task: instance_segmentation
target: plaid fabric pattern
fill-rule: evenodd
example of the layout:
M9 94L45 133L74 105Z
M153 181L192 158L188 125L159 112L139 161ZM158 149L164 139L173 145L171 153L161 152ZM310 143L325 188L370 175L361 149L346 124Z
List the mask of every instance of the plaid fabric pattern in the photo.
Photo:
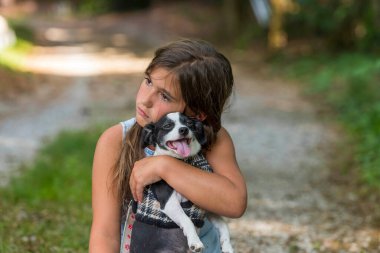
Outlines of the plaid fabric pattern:
M142 202L137 205L134 209L136 210L136 220L149 224L159 226L157 227L172 228L178 228L178 225L171 220L168 216L161 211L160 204L155 197L153 192L150 187L144 188L144 198ZM205 215L205 211L201 209L188 200L187 202L181 203L182 209L183 207L185 213L189 216L193 223L198 227L202 227L203 225ZM200 153L192 157L186 159L185 162L193 166L203 170L211 173L212 169L202 153Z

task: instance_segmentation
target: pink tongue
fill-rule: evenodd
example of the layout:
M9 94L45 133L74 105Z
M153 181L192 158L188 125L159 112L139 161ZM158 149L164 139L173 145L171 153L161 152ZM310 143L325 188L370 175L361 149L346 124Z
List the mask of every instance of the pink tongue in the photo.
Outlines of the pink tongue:
M174 142L174 144L177 148L177 152L183 157L187 157L189 156L191 151L190 152L190 147L188 145L186 140L180 140L182 141L178 141Z

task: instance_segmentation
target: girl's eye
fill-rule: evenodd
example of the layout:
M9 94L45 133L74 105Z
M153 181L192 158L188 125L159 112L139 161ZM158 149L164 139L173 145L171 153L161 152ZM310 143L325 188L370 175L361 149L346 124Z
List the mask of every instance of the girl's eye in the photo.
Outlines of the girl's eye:
M166 102L170 102L171 100L169 96L164 93L161 92L160 95L162 100Z
M146 77L145 78L145 82L147 86L152 86L152 83L150 79Z

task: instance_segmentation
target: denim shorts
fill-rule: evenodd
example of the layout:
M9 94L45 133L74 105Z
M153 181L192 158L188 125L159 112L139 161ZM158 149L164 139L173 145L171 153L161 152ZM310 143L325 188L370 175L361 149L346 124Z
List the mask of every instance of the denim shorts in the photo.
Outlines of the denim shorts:
M219 233L213 224L206 218L204 222L204 224L201 228L199 234L201 240L204 245L205 249L201 252L206 253L221 253L221 247L219 237ZM121 237L124 237L123 233L125 224L123 222L121 225L121 233L122 231Z
M205 249L201 252L206 253L221 253L221 247L219 237L219 233L218 231L212 223L206 218L203 227L201 228L199 236L205 247Z

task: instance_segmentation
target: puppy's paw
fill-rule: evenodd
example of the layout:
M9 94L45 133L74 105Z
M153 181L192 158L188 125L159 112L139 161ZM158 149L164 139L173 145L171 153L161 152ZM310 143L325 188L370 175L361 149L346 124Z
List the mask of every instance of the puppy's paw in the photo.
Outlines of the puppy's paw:
M200 242L195 242L189 245L191 246L189 247L192 252L201 253L203 251L204 247L204 245Z
M232 253L234 252L231 244L229 241L225 241L221 243L222 253Z

